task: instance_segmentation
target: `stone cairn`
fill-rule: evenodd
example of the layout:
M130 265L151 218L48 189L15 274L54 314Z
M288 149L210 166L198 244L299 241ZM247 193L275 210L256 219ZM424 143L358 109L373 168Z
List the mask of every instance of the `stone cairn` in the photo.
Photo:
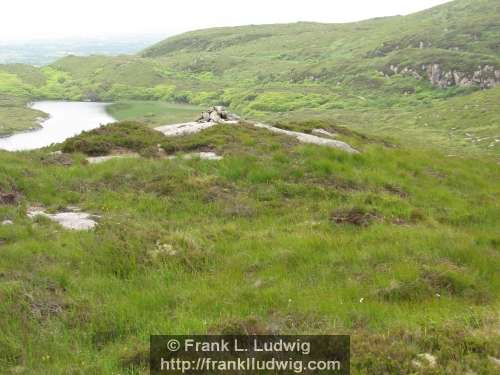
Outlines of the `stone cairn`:
M240 120L240 117L232 113L229 113L224 106L215 106L206 111L202 112L201 116L196 121L200 123L219 122L236 122Z

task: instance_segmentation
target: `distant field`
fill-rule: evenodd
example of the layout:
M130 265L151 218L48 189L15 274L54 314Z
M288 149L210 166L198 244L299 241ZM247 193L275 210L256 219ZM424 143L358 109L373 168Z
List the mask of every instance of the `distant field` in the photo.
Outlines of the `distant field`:
M108 107L108 113L120 121L127 120L137 120L152 126L172 124L182 122L194 121L203 109L197 106L162 102L140 101L127 101L113 104Z

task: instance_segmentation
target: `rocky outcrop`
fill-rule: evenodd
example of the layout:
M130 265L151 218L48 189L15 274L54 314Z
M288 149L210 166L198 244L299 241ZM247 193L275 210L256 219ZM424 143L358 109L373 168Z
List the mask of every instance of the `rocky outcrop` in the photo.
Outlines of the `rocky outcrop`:
M214 106L201 114L201 115L196 121L200 123L207 123L212 122L216 123L226 121L239 121L240 117L234 114L227 111L225 107L221 106Z
M171 160L173 160L179 157L186 160L199 159L203 160L218 161L223 159L223 157L213 152L195 152L197 153L192 153L181 155L174 155L167 157Z
M433 64L424 64L418 68L410 67L402 67L398 65L389 65L389 76L396 74L408 76L412 76L417 79L427 79L431 82L433 86L440 88L446 88L454 86L467 87L479 87L483 89L487 89L492 88L500 84L500 70L491 65L478 66L476 70L468 71L463 71L452 69L446 69L440 64L435 63Z
M122 159L139 158L140 156L139 154L135 153L126 153L128 154L109 155L105 156L91 157L87 157L86 159L89 164L100 164L106 162L110 160L118 159Z
M217 122L209 121L192 122L177 124L168 125L162 126L155 128L155 130L159 131L168 137L183 136L183 135L194 134L209 128L218 124Z
M486 89L494 87L500 83L500 70L497 70L491 65L480 66L475 70L471 72L466 72L455 70L446 70L442 68L440 64L431 64L426 69L428 77L433 85L437 87L444 88L453 86L470 87L477 86L481 88Z
M66 211L53 214L47 213L44 208L38 207L30 207L27 212L27 216L32 219L41 216L46 218L59 224L66 229L83 231L90 230L96 227L99 224L94 220L100 217L99 216L81 212L77 207L68 207Z
M268 130L274 133L283 134L297 139L299 142L304 143L312 144L334 148L339 149L348 153L354 154L358 154L359 152L348 144L344 142L336 140L324 138L314 135L299 132L291 131L275 127L265 124L259 123L255 123L254 126L259 128L263 128Z
M169 137L179 136L197 133L201 131L220 124L239 124L240 117L236 115L228 113L223 106L216 106L207 111L202 113L201 117L196 122L168 125L154 128ZM283 129L260 123L253 123L254 127L266 129L274 133L282 134L296 138L299 142L318 145L342 150L348 153L356 154L360 152L344 142L332 139L336 135L321 129L313 129L317 135L297 132ZM207 153L201 153L193 156L202 159L219 160L223 158L215 154Z

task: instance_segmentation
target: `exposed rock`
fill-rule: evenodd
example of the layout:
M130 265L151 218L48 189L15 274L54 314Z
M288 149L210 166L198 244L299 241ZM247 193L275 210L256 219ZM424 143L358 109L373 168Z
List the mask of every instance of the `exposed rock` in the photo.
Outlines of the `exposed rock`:
M6 220L2 221L1 225L3 226L12 225L14 224L13 221L9 220Z
M437 358L431 354L427 353L425 353L417 355L418 359L413 360L412 363L414 367L419 368L424 368L426 367L431 368L435 368L437 364Z
M488 356L489 361L498 368L500 368L500 359L496 358L497 357Z
M209 160L216 161L224 159L222 158L224 157L220 156L213 152L196 152L198 153L193 153L185 154L181 156L184 159L188 160L195 159ZM178 157L176 156L170 156L169 159L173 160L174 159Z
M163 244L159 242L161 241L157 241L156 246L156 247L148 251L148 255L153 259L151 260L156 260L161 257L164 256L174 256L178 254L178 251L174 249L172 245L168 244Z
M206 122L221 122L234 121L238 121L241 119L236 115L228 112L225 107L221 106L216 106L209 109L208 111L202 112L201 116L198 118L197 122L205 123Z
M211 127L217 124L213 122L191 122L187 123L177 124L171 125L167 125L155 128L157 130L161 132L167 136L178 136L197 133L203 130Z
M443 85L441 78L442 72L439 64L431 64L427 69L427 73L428 77L432 84L432 85L442 87L446 87L449 85L446 83Z
M313 129L312 132L313 135L322 136L330 137L331 138L335 138L336 136L336 134L331 133L323 129Z
M203 112L199 120L199 121L204 122L209 122L210 120L210 113L208 112Z
M108 156L90 157L86 158L87 162L90 164L99 164L110 160L117 159L136 158L140 158L139 154L133 153L127 153L129 154L109 155Z
M419 80L426 77L434 87L445 88L454 86L467 87L476 86L485 89L491 88L497 86L500 82L500 70L496 70L492 65L478 66L476 70L466 72L453 69L449 70L444 70L441 64L433 63L434 64L424 65L416 68L412 67L402 67L391 64L388 70L388 75L400 74L408 76L412 76Z
M98 216L87 213L81 212L76 212L70 211L51 214L46 213L44 209L39 207L33 207L28 209L27 216L33 219L39 216L45 217L52 221L56 222L62 226L67 229L74 230L80 230L80 231L92 229L97 226L97 222L94 219L98 218Z
M238 124L240 117L232 113L227 112L224 106L215 106L206 111L202 112L201 116L194 122L176 124L161 126L154 129L161 132L167 136L178 136L197 133L203 130L211 127L219 123L228 124Z
M299 142L320 145L333 148L339 149L349 153L360 153L353 148L347 143L335 140L322 138L317 136L298 132L290 131L278 128L268 125L260 123L255 123L254 126L259 128L263 128L273 132L290 136L296 138Z
M164 135L173 137L178 136L197 133L205 129L207 129L219 123L228 124L238 124L240 118L236 115L225 112L224 107L214 107L207 112L204 112L200 118L196 122L168 125L155 128L155 130L162 132ZM264 128L273 132L287 135L296 138L299 142L320 145L328 147L340 149L349 153L360 153L347 143L331 139L324 138L316 135L285 130L261 123L254 123L254 127ZM314 129L319 134L333 138L334 135L322 129ZM220 160L218 156L209 156L199 152L198 157L202 158L211 158L208 160ZM206 113L210 115L211 121L205 121ZM215 122L219 118L221 119Z
M215 122L220 122L222 119L221 115L218 112L214 111L210 113L210 121Z
M222 158L224 157L220 156L213 152L200 152L198 153L194 153L185 155L184 158L187 159L194 159L198 158L204 160L211 160L216 161L224 159Z

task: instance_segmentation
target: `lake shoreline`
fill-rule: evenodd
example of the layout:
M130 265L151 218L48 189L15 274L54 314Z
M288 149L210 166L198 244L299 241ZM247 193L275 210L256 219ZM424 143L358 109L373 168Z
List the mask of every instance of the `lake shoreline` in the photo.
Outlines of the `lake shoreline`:
M91 130L105 124L111 123L117 121L114 117L110 115L106 109L112 103L102 102L46 101L32 101L27 104L27 108L35 110L47 116L37 118L38 127L35 127L18 132L6 134L0 136L0 150L9 151L23 151L39 149L61 142L70 137L85 131Z

